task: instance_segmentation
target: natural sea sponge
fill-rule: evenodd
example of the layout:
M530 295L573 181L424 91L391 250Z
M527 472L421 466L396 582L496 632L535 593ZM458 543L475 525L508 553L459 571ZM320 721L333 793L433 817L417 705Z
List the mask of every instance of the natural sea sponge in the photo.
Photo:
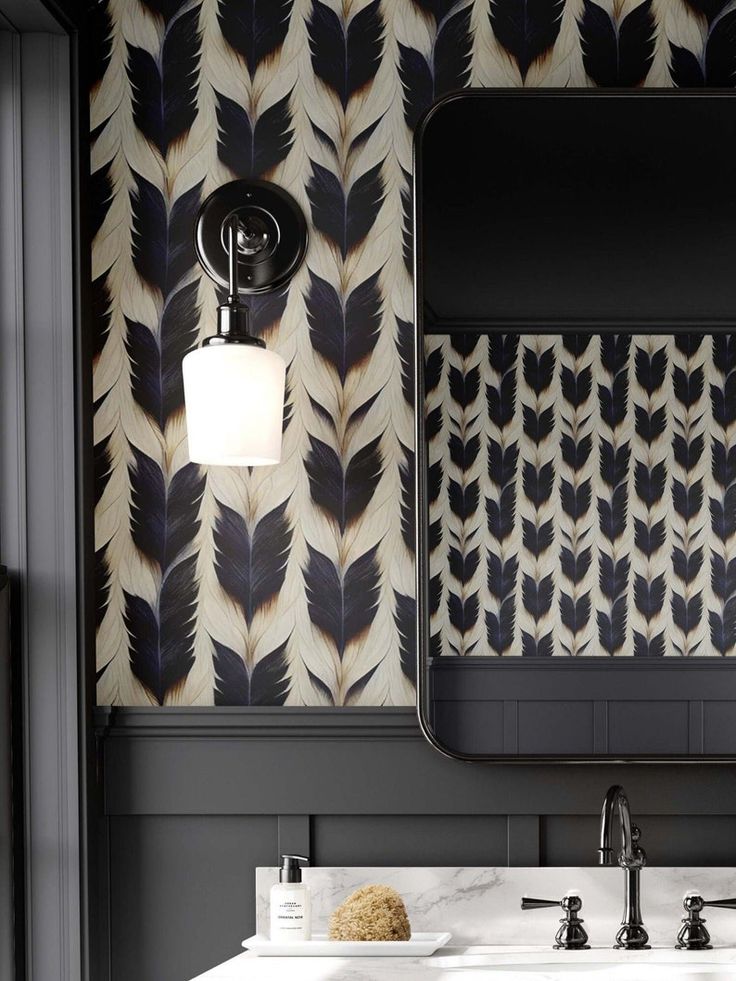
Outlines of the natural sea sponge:
M411 928L404 903L398 892L389 886L381 885L369 885L359 889L350 895L332 914L329 927L329 939L339 941L408 941L411 936Z

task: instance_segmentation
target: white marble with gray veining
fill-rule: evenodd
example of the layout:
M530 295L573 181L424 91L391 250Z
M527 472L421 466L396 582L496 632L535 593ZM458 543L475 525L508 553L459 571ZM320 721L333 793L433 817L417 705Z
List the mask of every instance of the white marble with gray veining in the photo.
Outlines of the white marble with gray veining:
M602 981L732 981L736 975L736 948L720 948L702 953L683 953L670 948L631 952L602 948L570 953L554 951L549 947L449 947L427 958L406 957L379 958L299 957L257 958L250 952L239 955L200 976L192 981L327 981L455 981L463 975L470 981L546 981L579 981L582 977Z
M617 868L366 868L309 868L303 873L312 890L313 933L326 933L330 912L357 888L378 882L392 886L403 896L413 930L420 932L451 932L454 945L551 945L561 912L555 908L524 912L520 911L521 896L549 899L559 898L572 889L583 895L583 918L593 945L603 947L612 944L622 916L624 897L624 872ZM736 897L736 868L646 868L641 872L642 915L653 946L672 947L682 918L682 897L688 890L698 890L708 899ZM257 932L267 937L269 914L268 898L270 887L278 878L277 868L258 868L256 875ZM713 909L705 911L714 943L736 945L736 911Z

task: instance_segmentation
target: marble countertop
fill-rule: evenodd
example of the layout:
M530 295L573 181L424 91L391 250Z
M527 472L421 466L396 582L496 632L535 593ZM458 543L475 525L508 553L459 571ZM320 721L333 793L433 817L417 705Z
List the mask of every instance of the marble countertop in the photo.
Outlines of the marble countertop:
M356 889L370 883L386 884L397 890L405 903L412 929L417 932L449 932L456 946L505 945L551 946L561 913L557 908L524 912L520 909L521 896L561 899L569 890L583 896L582 915L592 946L612 944L621 922L624 904L625 876L621 869L594 866L583 868L550 867L536 868L483 867L425 868L375 867L305 868L304 880L310 887L312 898L312 933L327 934L330 913ZM641 875L641 908L651 945L664 948L673 947L683 914L683 894L694 890L715 898L736 896L736 868L687 868L647 867ZM278 879L277 868L256 869L256 934L269 935L269 890ZM729 910L708 909L708 924L714 944L736 944L736 913Z
M454 981L462 974L478 981L559 981L584 977L593 981L683 981L686 977L706 981L736 981L736 915L732 910L709 909L707 920L715 950L699 953L673 950L683 913L682 896L691 889L719 897L736 895L736 868L646 868L642 874L642 912L653 950L632 952L611 950L623 911L625 878L621 869L600 867L576 868L412 868L380 867L317 868L303 870L312 895L312 927L314 934L326 934L330 914L356 887L379 882L395 888L404 899L414 932L451 932L453 947L442 948L431 957L343 958L289 957L263 958L246 951L190 981L387 981ZM561 913L558 907L521 913L520 898L525 895L560 899L570 889L584 896L583 916L593 949L568 953L551 949ZM270 886L279 879L277 868L259 868L256 873L256 933L268 936Z
M462 975L480 981L485 978L494 981L559 981L565 978L598 978L602 981L673 981L690 978L706 981L725 981L736 977L736 948L724 947L701 953L676 951L672 947L633 952L599 948L571 953L555 951L549 947L492 946L446 947L430 957L348 958L293 957L259 958L248 951L191 980L196 981L285 981L290 978L307 981L452 981Z

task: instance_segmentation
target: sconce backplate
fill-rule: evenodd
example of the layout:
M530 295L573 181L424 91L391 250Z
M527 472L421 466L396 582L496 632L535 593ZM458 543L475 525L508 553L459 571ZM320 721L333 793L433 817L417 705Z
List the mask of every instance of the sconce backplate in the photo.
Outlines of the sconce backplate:
M195 245L198 259L212 280L224 287L228 286L229 257L227 248L229 219L235 213L239 218L238 250L239 294L255 294L270 291L286 285L299 268L306 252L308 237L307 224L301 208L290 194L275 184L260 180L243 179L230 182L216 189L203 203L196 222Z

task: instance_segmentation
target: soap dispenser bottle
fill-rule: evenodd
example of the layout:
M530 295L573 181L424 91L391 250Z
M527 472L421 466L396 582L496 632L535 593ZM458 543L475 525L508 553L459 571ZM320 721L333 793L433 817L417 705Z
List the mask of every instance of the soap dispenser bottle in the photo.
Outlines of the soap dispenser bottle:
M302 881L302 872L299 862L309 865L309 859L299 855L283 855L281 868L279 870L279 882L272 886L270 894L270 941L275 942L285 942L311 940L311 895L308 885Z

